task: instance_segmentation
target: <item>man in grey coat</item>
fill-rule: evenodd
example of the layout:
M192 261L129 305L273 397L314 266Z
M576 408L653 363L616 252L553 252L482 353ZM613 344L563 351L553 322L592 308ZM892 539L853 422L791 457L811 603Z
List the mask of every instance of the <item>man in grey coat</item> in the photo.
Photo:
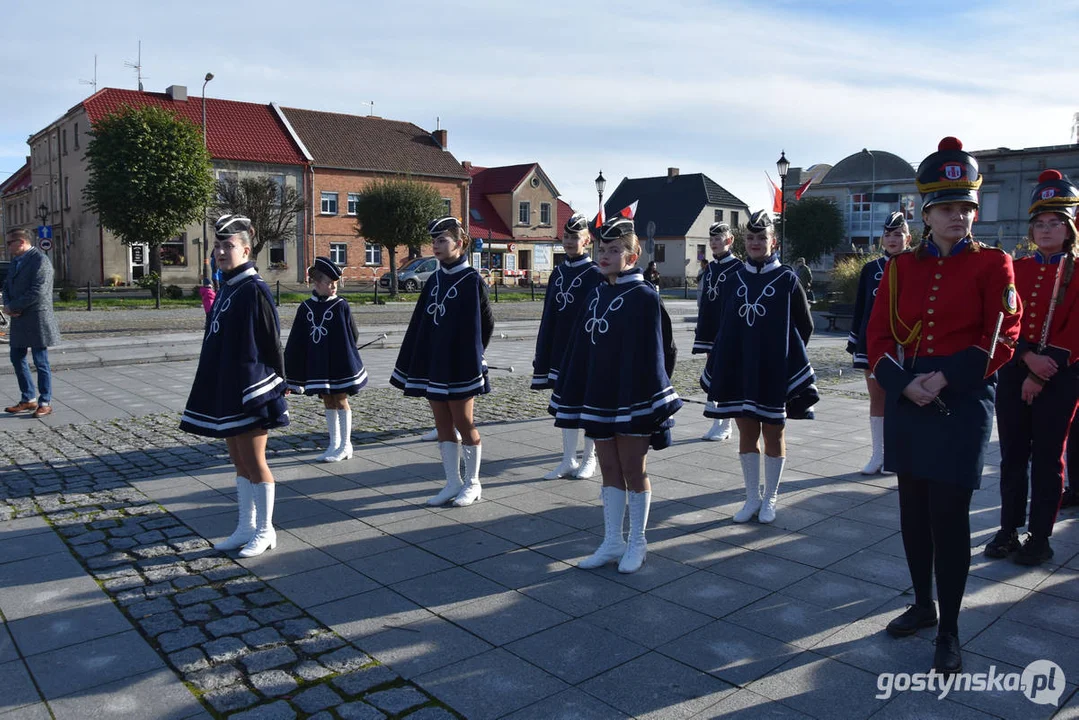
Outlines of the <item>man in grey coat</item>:
M10 357L15 370L22 398L18 404L4 408L10 414L31 411L35 419L51 414L51 375L47 347L58 344L60 336L53 309L53 267L48 257L32 245L30 233L22 228L9 231L5 239L9 255L13 259L3 286L4 311L10 318ZM38 378L38 386L36 391L26 356L31 351Z

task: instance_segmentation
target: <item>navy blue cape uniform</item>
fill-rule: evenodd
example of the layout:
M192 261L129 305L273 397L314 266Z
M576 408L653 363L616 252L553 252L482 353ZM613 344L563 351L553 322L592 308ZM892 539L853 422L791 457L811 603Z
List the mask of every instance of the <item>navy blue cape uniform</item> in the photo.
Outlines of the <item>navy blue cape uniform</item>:
M295 393L310 395L323 394L356 394L369 380L357 347L357 330L347 301L337 296L325 298L314 295L299 306L285 349L285 364L288 387Z
M538 331L531 386L535 390L553 388L557 380L561 363L573 328L590 294L604 279L599 267L585 254L573 260L567 259L557 267L550 277L544 301L543 313Z
M620 435L650 436L653 448L660 449L670 444L671 417L683 404L671 384L670 375L674 368L675 352L669 318L654 287L644 281L641 269L633 268L620 274L616 284L602 283L590 294L585 310L577 318L548 409L558 428L583 428L587 437L607 439Z
M440 401L463 399L490 392L490 387L484 353L494 325L486 287L479 273L468 265L465 256L448 266L443 265L426 281L404 337L390 381L391 385L403 390L405 395Z
M735 277L742 263L734 254L729 252L725 255L710 262L700 280L700 294L698 306L698 314L692 353L711 353L720 324L724 296L723 289L726 283Z
M715 406L706 408L704 415L714 418L749 417L771 424L784 424L787 418L811 417L808 411L818 398L814 375L805 346L814 329L805 292L792 269L772 258L761 263L746 261L734 277L724 285L725 296L720 327L700 383Z
M284 394L286 388L280 341L279 320L270 290L250 262L224 275L224 281L207 316L205 334L195 378L179 427L186 432L209 437L231 437L259 428L267 429L289 425L287 406Z
M869 369L866 331L888 258L886 255L869 262L864 265L860 274L858 287L846 349L852 356L852 366L857 369Z

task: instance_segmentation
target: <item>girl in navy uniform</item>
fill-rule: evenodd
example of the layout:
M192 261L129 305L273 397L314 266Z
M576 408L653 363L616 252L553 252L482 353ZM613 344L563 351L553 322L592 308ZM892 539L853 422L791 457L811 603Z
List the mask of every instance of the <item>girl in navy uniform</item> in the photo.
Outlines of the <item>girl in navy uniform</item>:
M566 252L566 260L551 274L545 296L543 313L538 331L531 388L537 390L554 387L570 335L589 295L605 279L587 252L591 239L588 220L583 214L575 213L569 218L564 227L563 246ZM576 428L562 428L563 454L562 462L543 478L549 480L569 476L580 478L591 478L595 474L596 460L594 440L585 436L583 457L579 466L576 457L579 432Z
M904 214L900 212L892 212L885 222L881 244L883 256L867 263L861 272L846 351L853 356L853 368L864 370L870 401L870 421L872 448L871 458L861 471L862 475L874 475L883 471L884 442L883 436L885 393L869 369L866 340L866 330L887 260L908 248L911 236Z
M479 474L481 455L481 438L473 420L473 397L490 392L487 367L484 356L494 325L486 287L479 273L467 264L468 236L460 221L453 217L443 217L430 222L428 230L432 238L433 253L440 263L439 269L426 281L404 337L390 383L403 390L406 396L427 398L433 411L446 480L444 489L426 502L437 507L451 501L458 507L470 505L481 497ZM466 476L460 475L460 460L463 453ZM461 444L456 441L455 430L461 435Z
M270 291L252 263L251 221L240 215L225 215L215 223L214 257L222 274L222 284L207 319L205 334L194 383L182 417L181 430L203 436L225 438L235 468L239 517L237 528L230 537L214 546L220 550L240 549L240 557L252 557L276 546L276 536L272 523L275 493L274 479L265 459L267 429L289 425L278 315Z
M1000 369L996 401L1001 457L1001 528L983 551L990 559L1011 556L1018 565L1040 565L1054 555L1049 541L1061 501L1065 444L1079 398L1079 372L1075 363L1079 356L1079 283L1075 279L1076 207L1079 203L1079 190L1056 170L1045 170L1032 194L1030 210L1030 236L1037 249L1035 254L1014 262L1015 284L1024 309L1021 331L1013 360ZM1027 523L1029 534L1020 546L1017 529ZM1030 515L1026 523L1027 486L1030 490Z
M770 215L763 210L752 213L746 227L746 260L733 279L727 281L720 326L700 382L712 404L704 410L708 417L735 418L739 431L739 455L746 491L746 502L733 518L736 523L748 522L755 514L762 523L773 522L785 458L785 418L813 417L809 409L818 400L814 374L805 348L814 328L808 301L794 271L776 259L774 229ZM765 477L763 496L760 487L760 438L764 435Z
M997 369L1009 359L1019 331L1020 311L1010 255L974 241L971 235L981 181L977 161L956 138L946 138L919 167L916 181L923 200L922 216L929 235L916 250L898 254L887 263L867 330L868 357L875 376L886 392L884 468L898 474L901 531L916 602L887 626L888 633L899 638L938 624L932 597L934 570L940 612L933 667L940 673L955 673L963 668L957 626L970 560L969 508L973 490L979 487L992 424Z
M329 439L326 451L317 458L325 462L336 462L353 457L351 438L351 412L347 397L355 394L367 383L368 377L357 348L358 331L347 301L337 296L337 283L341 276L341 269L327 257L317 257L308 272L313 288L312 297L300 304L285 349L285 365L289 389L296 393L320 396L324 403Z
M698 316L692 354L710 353L713 347L722 315L725 284L736 276L742 262L730 251L734 238L728 223L716 222L709 229L709 244L714 258L702 275L698 287ZM712 427L701 437L705 441L721 441L731 437L731 418L715 418ZM715 407L710 401L708 407Z
M617 560L619 572L632 573L639 569L647 555L645 532L652 494L645 464L649 447L660 449L669 446L672 415L683 405L670 382L676 352L669 318L654 287L644 280L641 270L635 267L640 249L629 209L605 222L599 230L598 265L606 280L587 297L586 307L577 320L558 375L549 408L558 427L584 430L587 437L594 438L603 480L601 494L604 510L604 540L596 551L577 565L582 568L596 568ZM628 543L623 537L623 522L628 504L630 520Z

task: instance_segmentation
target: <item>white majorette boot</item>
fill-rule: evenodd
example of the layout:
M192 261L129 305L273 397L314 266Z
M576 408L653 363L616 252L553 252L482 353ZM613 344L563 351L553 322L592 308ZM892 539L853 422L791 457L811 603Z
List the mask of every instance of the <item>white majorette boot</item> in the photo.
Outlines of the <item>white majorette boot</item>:
M884 417L871 416L870 421L872 448L872 456L865 466L861 471L861 475L875 475L883 472L883 451L884 453L883 433Z
M275 483L252 483L252 492L254 499L256 514L256 524L255 533L239 552L240 557L252 557L260 555L268 549L275 549L277 542L276 533L272 524L272 520L275 496Z
M762 503L760 488L760 453L745 453L739 455L743 472L746 495L746 500L743 506L733 517L733 523L746 523L760 510Z
M462 487L462 482L460 472L460 444L455 442L439 442L439 448L447 484L438 494L425 502L429 506L442 506L456 498Z
M627 548L618 565L618 572L625 574L633 573L640 569L646 558L647 546L645 535L650 506L651 492L645 491L640 493L629 491L628 496L629 518L629 531L627 541Z
M626 551L627 544L623 536L624 517L626 512L626 499L627 491L615 487L603 486L601 492L604 514L604 540L592 555L580 561L578 567L584 569L593 569L598 568L608 563L620 561Z
M578 434L578 429L563 428L562 433L563 455L562 461L556 468L544 475L544 480L553 480L562 477L573 476L579 468L576 457Z
M702 436L702 440L709 441L720 441L729 439L732 433L731 426L731 420L728 418L719 419L715 419L711 428ZM715 410L717 405L712 401L708 401L708 407Z
M770 523L774 521L776 516L776 503L780 481L785 462L785 457L773 457L765 455L765 486L763 500L758 516L759 522L764 523Z
M256 515L251 482L246 478L236 476L238 511L238 521L236 529L228 538L214 545L214 549L223 551L240 549L249 541L255 533L255 523Z
M337 411L337 433L338 445L334 452L330 454L325 458L324 462L337 462L352 458L354 453L353 447L351 441L352 417L351 408L340 410Z
M594 440L586 436L584 440L584 446L581 461L578 470L574 473L574 477L581 479L589 479L595 476L597 465L597 459Z
M326 409L325 414L329 435L329 440L325 451L318 456L317 461L326 462L328 457L335 453L338 449L340 444L339 433L339 428L337 420L338 410Z
M420 439L426 442L434 441L438 440L438 432L436 427L428 432L423 434ZM455 427L454 431L456 438L457 442L461 442L461 437L459 432Z
M481 498L481 486L479 478L479 473L481 458L481 444L461 446L464 463L463 486L452 504L457 507L464 507L470 505Z

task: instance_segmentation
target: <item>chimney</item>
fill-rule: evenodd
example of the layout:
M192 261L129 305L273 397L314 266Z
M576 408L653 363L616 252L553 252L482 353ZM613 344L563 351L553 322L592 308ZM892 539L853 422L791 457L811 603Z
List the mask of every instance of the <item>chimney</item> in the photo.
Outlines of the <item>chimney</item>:
M471 161L462 161L462 165L465 170L467 171L471 171L472 167L472 165Z
M668 181L679 175L679 168L675 167L668 167L667 171L667 175Z
M440 129L433 132L432 136L444 151L447 147L447 130L443 129Z
M180 102L187 102L187 90L186 86L180 85L171 85L166 89L165 94L172 100Z

